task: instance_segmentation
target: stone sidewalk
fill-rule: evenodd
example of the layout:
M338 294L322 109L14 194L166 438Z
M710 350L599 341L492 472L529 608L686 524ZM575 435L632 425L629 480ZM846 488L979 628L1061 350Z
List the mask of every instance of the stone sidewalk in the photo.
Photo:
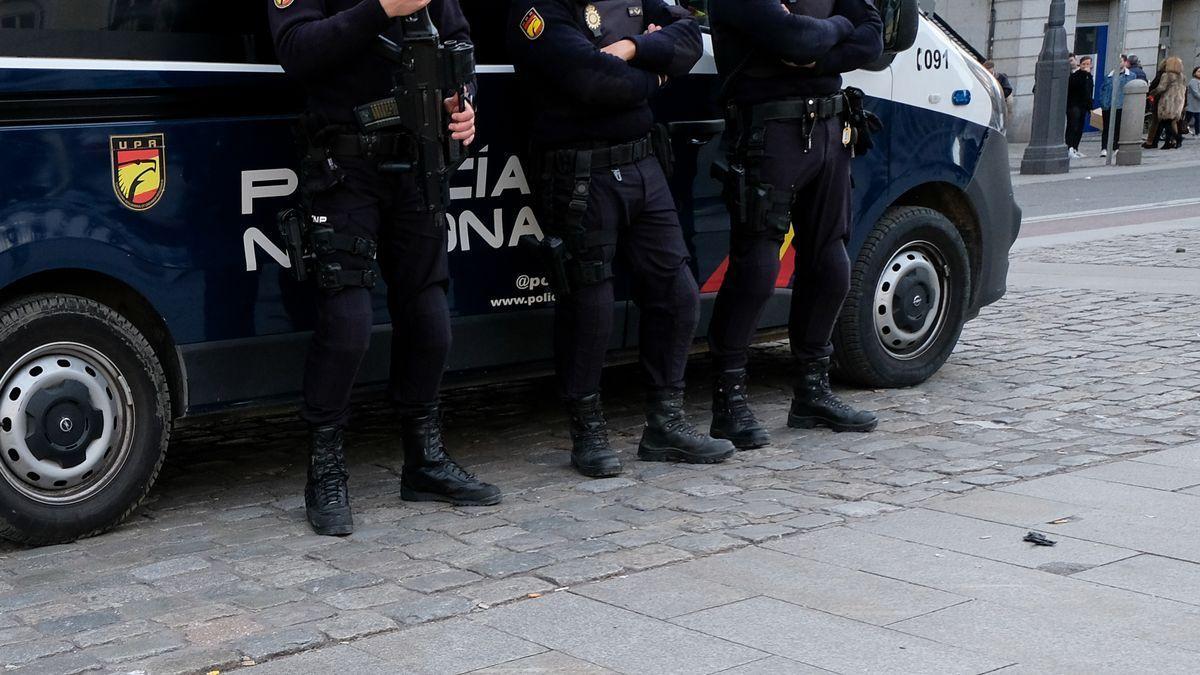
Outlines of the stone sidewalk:
M585 481L566 464L568 442L551 384L544 379L452 392L447 403L450 447L475 471L507 489L505 504L474 511L399 501L394 422L385 408L361 405L352 444L352 488L359 530L346 540L311 536L303 520L304 441L287 414L189 422L177 431L167 468L148 504L118 531L74 544L28 551L0 544L0 663L11 672L187 673L258 665L248 672L602 672L918 672L1195 671L1197 529L1200 477L1192 456L1200 449L1200 320L1191 297L1123 289L1018 288L968 326L958 351L938 377L912 390L847 392L854 402L879 411L882 429L868 437L786 430L788 354L779 344L755 352L753 396L776 437L772 446L712 468L643 464L633 458L641 423L633 369L607 372L611 422L630 472L617 479ZM708 360L696 358L689 399L697 419L706 420ZM1060 541L1045 550L1020 542L1030 528ZM1074 248L1102 255L1110 244L1097 239Z

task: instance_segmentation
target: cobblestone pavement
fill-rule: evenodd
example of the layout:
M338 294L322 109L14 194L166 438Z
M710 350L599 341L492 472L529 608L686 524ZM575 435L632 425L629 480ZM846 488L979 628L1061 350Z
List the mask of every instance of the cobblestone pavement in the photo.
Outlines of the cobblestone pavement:
M364 405L349 441L358 532L344 540L311 536L303 517L304 442L287 415L193 422L178 431L166 470L148 503L127 525L105 536L48 549L0 548L0 663L13 672L194 672L268 662L264 672L459 672L497 665L497 672L601 672L581 658L624 672L711 672L753 663L737 672L823 672L798 663L876 671L869 655L908 655L887 669L984 672L1012 662L973 652L929 652L929 645L955 644L946 631L979 623L979 600L1012 588L1030 604L1062 601L1053 580L1125 557L1097 546L1079 557L1012 558L1040 576L938 583L936 561L966 560L977 569L995 554L968 559L994 535L968 529L962 540L905 537L888 527L913 527L929 538L956 530L938 513L1006 508L970 501L1068 477L1051 476L1194 443L1200 438L1200 319L1191 303L1136 293L1016 289L969 326L953 359L933 381L911 390L846 392L852 401L881 413L881 430L868 436L786 430L788 353L777 343L756 350L754 400L774 434L774 445L714 467L638 464L634 456L640 426L634 372L626 367L608 372L610 418L629 471L619 479L585 480L568 468L566 431L547 379L453 392L447 404L450 447L472 470L507 489L501 506L471 510L400 502L395 425L385 408ZM1033 671L1039 642L1063 640L1032 624L998 638L1025 647ZM866 594L872 601L843 597L838 616L796 607L829 608L802 594L811 587ZM695 418L707 422L706 359L697 358L689 398ZM796 593L783 599L760 597L751 586L767 581ZM888 605L888 575L917 585ZM1104 256L1113 244L1102 241L1080 246L1079 255ZM800 643L840 656L832 662L794 651ZM845 622L846 639L817 629L825 619ZM876 569L883 559L907 566L908 576ZM921 644L882 627L900 620ZM1177 477L1186 470L1137 463ZM699 584L706 602L691 607ZM684 616L663 629L656 619Z
M1200 228L1187 228L1163 232L1110 237L1083 247L1049 247L1029 248L1014 253L1011 258L1015 262L1028 262L1081 264L1200 269Z

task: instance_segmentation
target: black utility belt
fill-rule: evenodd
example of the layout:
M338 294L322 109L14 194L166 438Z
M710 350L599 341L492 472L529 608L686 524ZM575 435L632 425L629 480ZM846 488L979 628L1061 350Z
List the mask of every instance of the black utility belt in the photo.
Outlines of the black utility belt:
M631 142L614 145L606 145L586 146L558 149L545 152L544 157L551 167L560 161L569 161L573 164L573 158L577 158L585 153L590 154L590 166L592 170L604 170L635 163L654 155L653 144L650 135Z
M333 156L407 158L416 158L418 151L414 140L410 135L395 133L370 133L352 134L332 134L327 141L327 149Z
M832 96L820 97L792 98L746 106L738 106L739 112L747 117L756 125L770 121L780 121L801 119L822 120L840 117L847 111L846 96L840 92Z

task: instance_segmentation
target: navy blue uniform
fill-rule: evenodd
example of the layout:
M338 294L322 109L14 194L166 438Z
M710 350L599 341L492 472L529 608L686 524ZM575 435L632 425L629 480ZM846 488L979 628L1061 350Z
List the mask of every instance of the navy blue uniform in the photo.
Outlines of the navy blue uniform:
M777 0L712 0L710 10L718 68L737 124L726 133L741 135L741 141L731 144L731 162L745 166L752 187L763 187L770 204L760 209L766 218L733 218L730 265L716 304L708 340L720 370L745 369L749 344L779 273L779 250L790 225L795 231L796 270L789 327L791 348L800 361L828 358L832 352L831 335L850 283L850 266L845 245L849 237L852 149L845 141L841 75L877 60L882 52L882 20L869 0L786 0L787 12ZM819 120L772 118L754 129L751 119L757 106L791 102L828 101Z
M333 158L345 174L337 184L309 195L311 216L341 234L379 243L378 261L388 288L388 306L394 322L404 328L393 331L391 397L402 406L417 406L436 402L450 346L448 299L447 225L424 207L412 176L379 173L379 157L368 159L357 153L337 154ZM355 135L353 107L387 97L392 87L393 65L371 52L378 35L390 33L394 25L377 0L298 0L282 9L272 0L267 9L277 53L286 73L302 82L308 94L309 111L332 130ZM370 289L360 286L348 286L338 290L318 290L318 319L306 366L303 416L313 427L346 425L351 390L369 343L373 313ZM456 0L432 0L429 11L444 40L470 41L469 26ZM351 271L371 269L372 260L346 252L335 252L322 257L321 262L334 262Z
M572 293L556 305L556 358L564 399L576 400L597 394L613 321L612 264L619 259L631 275L633 297L641 311L640 340L642 370L650 391L678 391L683 388L687 356L699 314L698 289L663 166L647 151L653 122L649 99L672 78L688 74L703 52L698 24L684 11L657 0L516 0L510 9L509 48L525 88L532 148L531 164L539 168L536 192L541 229L568 242L577 274ZM629 63L600 49L628 38L637 45L636 56ZM561 165L564 157L573 165L580 151L591 155L582 168ZM576 210L572 217L572 188L580 188L584 196L574 193ZM663 27L659 32L645 33L651 23Z

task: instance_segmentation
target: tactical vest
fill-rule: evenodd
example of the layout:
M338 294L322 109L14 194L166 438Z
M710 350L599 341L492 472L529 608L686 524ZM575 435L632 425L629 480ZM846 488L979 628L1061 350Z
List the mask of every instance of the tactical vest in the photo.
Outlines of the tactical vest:
M579 1L578 17L590 40L599 48L604 48L621 40L643 34L646 28L643 4L642 0L593 0L589 2Z

